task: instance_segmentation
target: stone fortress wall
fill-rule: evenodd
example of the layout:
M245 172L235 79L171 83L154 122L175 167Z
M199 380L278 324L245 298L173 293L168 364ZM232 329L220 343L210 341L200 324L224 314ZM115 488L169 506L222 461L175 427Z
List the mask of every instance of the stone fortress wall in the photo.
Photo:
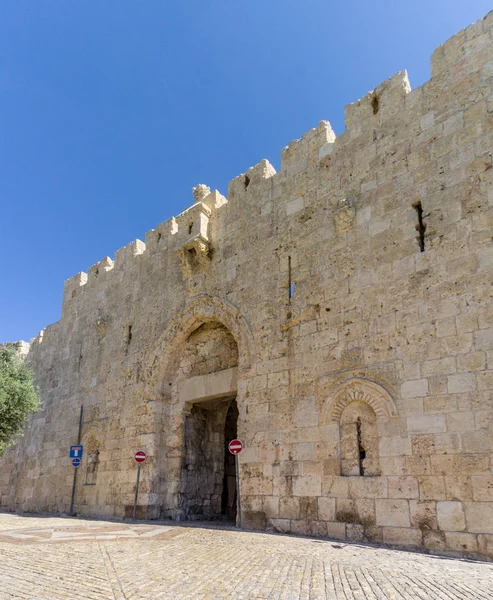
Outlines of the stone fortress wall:
M198 185L193 206L120 250L66 282L61 320L42 331L32 342L28 353L42 392L45 408L33 417L26 433L0 462L1 507L31 511L68 511L73 474L67 447L76 442L80 405L85 406L82 439L85 451L77 486L76 509L80 515L130 516L135 483L134 451L144 448L149 457L142 470L138 515L142 518L191 518L217 515L224 497L219 476L225 439L234 429L246 447L239 460L244 524L249 527L419 547L434 551L493 557L493 17L492 13L440 45L431 58L431 80L411 92L406 72L399 72L345 110L346 131L337 138L326 120L282 151L280 173L264 160L229 183L228 198Z

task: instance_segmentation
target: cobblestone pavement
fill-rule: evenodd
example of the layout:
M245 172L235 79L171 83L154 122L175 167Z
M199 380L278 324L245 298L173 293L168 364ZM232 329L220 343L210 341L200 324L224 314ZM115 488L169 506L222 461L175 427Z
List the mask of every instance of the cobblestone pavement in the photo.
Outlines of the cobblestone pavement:
M133 524L107 521L37 516L20 516L2 513L0 517L0 600L24 599L39 600L77 599L92 600L112 599L235 600L383 600L436 600L493 599L493 564L435 557L419 554L339 542L238 531L207 526L187 527L158 523Z

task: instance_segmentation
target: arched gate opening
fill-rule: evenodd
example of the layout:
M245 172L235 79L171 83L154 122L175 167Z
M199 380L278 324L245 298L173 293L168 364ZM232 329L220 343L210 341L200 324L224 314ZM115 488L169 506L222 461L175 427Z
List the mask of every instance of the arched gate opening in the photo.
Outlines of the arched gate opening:
M235 500L235 460L226 447L230 440L236 438L238 410L235 399L222 399L195 403L185 421L185 457L183 473L184 485L184 516L189 519L234 519L236 515Z

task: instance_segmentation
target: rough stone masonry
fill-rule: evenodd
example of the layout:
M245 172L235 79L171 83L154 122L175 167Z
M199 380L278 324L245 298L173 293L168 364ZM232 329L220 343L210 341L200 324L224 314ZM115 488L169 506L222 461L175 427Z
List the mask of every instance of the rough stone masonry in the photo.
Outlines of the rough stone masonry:
M345 110L346 131L337 138L326 120L282 151L280 173L264 160L229 183L228 198L202 185L195 187L193 206L117 252L114 261L108 257L65 282L62 317L31 341L28 354L42 392L44 409L32 418L26 433L0 462L1 506L11 510L66 512L69 508L73 475L67 447L76 442L82 404L84 459L77 475L76 510L80 515L131 516L136 476L135 450L145 450L149 457L142 469L138 513L139 518L228 519L235 518L235 467L226 451L227 441L238 436L246 446L239 459L243 523L248 527L423 548L433 551L493 558L493 11L440 46L431 57L431 80L412 92L405 71L397 74Z

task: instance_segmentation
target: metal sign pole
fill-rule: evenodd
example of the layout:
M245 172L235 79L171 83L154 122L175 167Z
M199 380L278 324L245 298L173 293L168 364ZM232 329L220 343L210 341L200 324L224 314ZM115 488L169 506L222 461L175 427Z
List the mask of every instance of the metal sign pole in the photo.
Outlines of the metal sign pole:
M239 455L235 454L236 477L236 481L237 503L237 527L241 529L241 511L240 492L239 469Z
M137 519L136 518L136 511L138 495L139 485L140 475L141 463L138 463L138 467L136 485L135 497L134 501L133 516L133 520Z
M74 517L74 503L76 487L77 473L77 468L74 469L74 474L72 490L70 509L70 515ZM78 435L78 439L77 444L80 445L83 420L83 405L81 405L80 412L79 424Z

